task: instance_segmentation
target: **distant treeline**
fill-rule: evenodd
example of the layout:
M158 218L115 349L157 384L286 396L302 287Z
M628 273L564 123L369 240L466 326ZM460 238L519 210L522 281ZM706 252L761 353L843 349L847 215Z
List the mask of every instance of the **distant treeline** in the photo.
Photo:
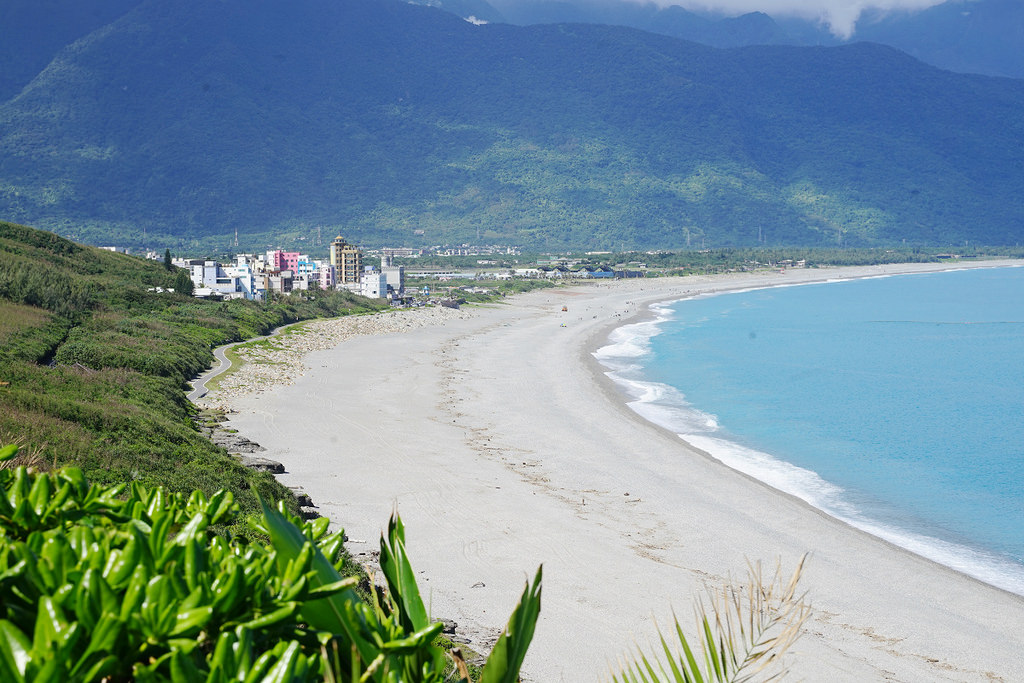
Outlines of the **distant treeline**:
M690 272L701 272L711 269L717 271L746 267L800 265L807 267L873 265L903 263L929 263L957 259L1004 258L1024 258L1024 247L967 247L953 252L947 250L914 248L891 249L767 248L721 249L698 251L663 252L623 255L622 260L634 261L642 259L648 267L675 269Z
M557 254L525 253L514 256L425 256L395 260L411 268L445 268L499 270L530 267L540 262L556 261L561 258L584 265L637 268L642 265L655 269L672 269L691 272L736 268L770 266L785 262L802 263L807 267L939 262L953 258L1024 258L1024 246L1010 247L989 247L973 246L954 250L931 248L816 248L793 247L785 248L731 248L696 250L629 251L595 254L568 252ZM482 259L495 262L482 266L477 262Z

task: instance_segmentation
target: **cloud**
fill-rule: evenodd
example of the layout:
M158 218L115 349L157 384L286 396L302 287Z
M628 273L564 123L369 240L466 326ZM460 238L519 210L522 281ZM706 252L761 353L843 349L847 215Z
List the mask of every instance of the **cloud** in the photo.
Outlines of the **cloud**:
M818 21L828 26L832 33L844 39L850 38L853 34L857 20L865 10L898 11L922 10L950 0L655 0L662 5L679 5L689 10L717 12L732 15L758 11L774 16L795 16Z

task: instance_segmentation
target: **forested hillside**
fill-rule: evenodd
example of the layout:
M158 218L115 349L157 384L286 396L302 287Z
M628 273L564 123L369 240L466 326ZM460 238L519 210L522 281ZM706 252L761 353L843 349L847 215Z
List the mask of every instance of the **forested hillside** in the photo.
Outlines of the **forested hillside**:
M317 234L342 234L362 244L512 243L538 248L667 248L740 245L1016 244L1024 221L1024 117L1024 82L953 74L930 67L890 48L865 43L835 48L755 47L721 50L623 28L577 25L538 26L474 25L439 10L384 0L225 1L151 0L67 49L18 96L0 106L0 216L49 228L90 243L227 248L238 230L241 249L309 245Z
M0 6L0 101L5 101L14 96L51 62L58 53L71 43L108 24L139 4L143 0L4 0Z

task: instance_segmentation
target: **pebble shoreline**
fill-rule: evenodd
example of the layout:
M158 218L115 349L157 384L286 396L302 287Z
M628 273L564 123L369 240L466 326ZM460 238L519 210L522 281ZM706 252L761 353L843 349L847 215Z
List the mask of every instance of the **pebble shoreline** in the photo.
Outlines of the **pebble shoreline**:
M311 352L331 349L348 339L359 336L402 333L434 325L442 325L451 320L472 318L477 314L471 309L467 310L436 306L423 308L395 310L369 315L359 315L308 321L298 329L269 337L261 342L238 345L235 350L242 363L219 382L217 388L198 401L203 407L229 411L233 400L254 393L262 393L278 386L290 384L306 372L305 356Z

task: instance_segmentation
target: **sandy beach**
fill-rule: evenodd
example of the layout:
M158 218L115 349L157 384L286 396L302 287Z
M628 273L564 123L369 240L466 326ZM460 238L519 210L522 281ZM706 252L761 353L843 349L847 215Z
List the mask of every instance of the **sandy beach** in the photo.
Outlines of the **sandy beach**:
M945 265L907 265L650 279L559 287L510 298L504 303L433 315L428 324L403 324L418 311L396 313L397 324L331 339L318 350L304 351L304 365L270 387L261 379L202 400L232 409L228 425L268 449L264 455L286 465L280 481L308 492L322 514L346 529L351 552L370 558L394 508L405 521L410 554L433 615L456 621L475 647L486 649L505 623L526 581L544 564L543 608L523 676L534 683L598 681L637 643L649 651L658 625L669 626L673 609L690 629L693 600L709 585L744 576L748 559L791 570L803 552L811 553L802 582L815 611L789 659L795 681L1024 681L1024 598L988 586L840 523L798 500L728 468L633 413L592 356L613 328L648 313L648 304L706 292L949 268Z

